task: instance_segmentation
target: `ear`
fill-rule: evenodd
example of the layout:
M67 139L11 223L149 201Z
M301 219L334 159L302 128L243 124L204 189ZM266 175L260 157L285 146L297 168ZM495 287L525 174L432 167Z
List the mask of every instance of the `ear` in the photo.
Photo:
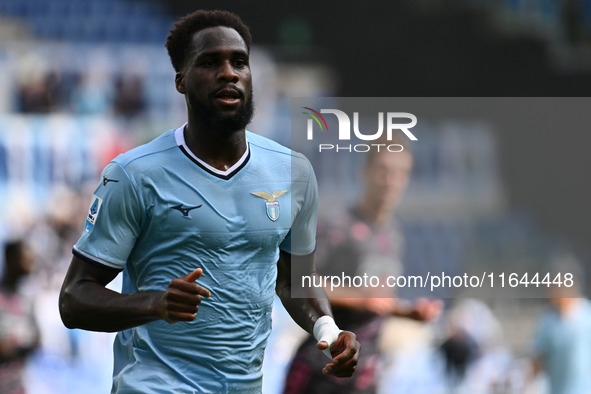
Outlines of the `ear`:
M180 72L177 72L175 76L175 84L176 88L179 93L184 94L186 93L185 84L184 74Z

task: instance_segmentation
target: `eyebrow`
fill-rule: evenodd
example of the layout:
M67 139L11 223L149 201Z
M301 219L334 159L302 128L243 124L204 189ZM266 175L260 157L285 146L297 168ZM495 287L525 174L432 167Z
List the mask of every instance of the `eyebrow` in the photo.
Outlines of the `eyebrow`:
M201 52L194 57L197 59L209 56L219 56L223 50L212 50L208 51L205 51ZM231 51L231 55L234 56L238 56L249 57L249 52L241 49L239 50L235 50Z

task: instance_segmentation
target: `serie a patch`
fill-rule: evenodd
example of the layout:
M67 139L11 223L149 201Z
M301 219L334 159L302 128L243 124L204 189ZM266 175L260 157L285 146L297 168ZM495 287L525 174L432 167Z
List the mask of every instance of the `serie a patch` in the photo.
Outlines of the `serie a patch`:
M86 219L84 230L88 232L92 231L102 205L103 200L97 196L93 195Z

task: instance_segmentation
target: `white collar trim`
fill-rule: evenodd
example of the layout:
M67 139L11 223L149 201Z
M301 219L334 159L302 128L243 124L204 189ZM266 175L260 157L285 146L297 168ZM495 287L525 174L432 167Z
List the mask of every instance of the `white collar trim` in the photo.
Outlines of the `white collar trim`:
M228 169L224 171L218 169L208 164L199 158L190 150L186 144L184 136L184 129L187 124L186 122L184 125L178 128L174 131L174 135L176 143L179 147L183 147L184 149L192 158L209 171L222 176L227 176L234 172L238 168L246 161L249 155L249 145L247 140L246 143L246 149L244 153L238 161Z

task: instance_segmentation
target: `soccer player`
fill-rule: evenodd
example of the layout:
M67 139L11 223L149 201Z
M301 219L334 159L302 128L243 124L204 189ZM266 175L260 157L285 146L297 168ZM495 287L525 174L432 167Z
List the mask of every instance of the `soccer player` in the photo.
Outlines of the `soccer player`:
M591 302L585 296L582 285L584 272L581 268L580 263L572 257L558 257L550 270L550 278L560 278L567 273L573 275L574 281L568 285L560 285L554 284L548 288L550 305L542 312L533 340L534 354L530 379L542 373L546 376L549 388L549 392L559 394L569 394L588 393L591 389L591 352L589 351L591 343Z
M386 277L400 275L403 239L399 226L393 218L394 211L408 184L414 158L404 137L394 136L392 140L376 141L389 144L396 143L404 147L402 152L369 151L363 172L364 189L360 199L353 207L329 220L321 220L317 255L318 271L320 275L357 277L370 276L381 277L384 282ZM378 338L388 317L395 316L427 322L440 314L442 301L421 299L411 303L396 298L392 289L380 287L343 287L327 288L336 319L345 328L355 331L363 349L363 357L358 364L355 376L350 379L335 379L321 374L316 370L319 359L315 355L315 344L309 339L302 343L289 368L285 383L284 394L367 394L376 393L378 389L378 378L381 360Z
M317 185L311 166L305 158L272 141L245 130L254 112L249 56L251 37L249 30L236 15L223 11L197 11L177 21L165 42L176 74L175 87L185 98L189 122L179 128L168 131L152 141L117 157L105 168L91 202L82 236L73 248L73 257L60 294L60 313L67 327L99 331L118 331L115 344L113 393L235 393L260 393L262 384L261 363L271 326L270 315L275 292L295 321L318 339L318 357L328 350L333 358L322 369L324 373L342 377L353 375L360 350L354 333L337 329L325 292L310 288L309 298L291 298L291 264L297 264L313 274L317 209ZM120 294L104 287L123 269L123 290Z

